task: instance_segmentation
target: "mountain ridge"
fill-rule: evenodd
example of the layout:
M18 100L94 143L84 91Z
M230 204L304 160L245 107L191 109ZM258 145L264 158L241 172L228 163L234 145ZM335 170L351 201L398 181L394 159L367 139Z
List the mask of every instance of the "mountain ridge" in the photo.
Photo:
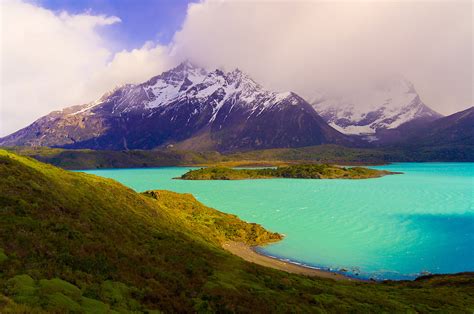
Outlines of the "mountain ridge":
M470 145L474 146L474 106L466 109L430 122L419 125L412 125L405 128L398 128L402 138L397 144L402 145L412 145L435 146L440 144L463 145Z
M344 134L366 136L367 141L377 140L377 133L380 131L394 129L408 122L416 120L426 122L431 122L443 116L426 105L421 99L412 83L405 79L397 77L385 80L370 88L365 87L355 92L336 96L324 95L322 94L312 100L311 103L313 107L324 119L328 124Z
M31 125L0 140L2 146L20 145L35 146L48 146L72 148L113 149L149 149L183 143L196 149L230 151L277 147L298 147L328 143L351 143L350 139L327 125L324 121L304 99L292 92L279 93L267 90L238 69L226 73L218 69L210 72L187 61L140 84L128 84L110 91L98 100L81 106L76 106L57 111L39 119Z

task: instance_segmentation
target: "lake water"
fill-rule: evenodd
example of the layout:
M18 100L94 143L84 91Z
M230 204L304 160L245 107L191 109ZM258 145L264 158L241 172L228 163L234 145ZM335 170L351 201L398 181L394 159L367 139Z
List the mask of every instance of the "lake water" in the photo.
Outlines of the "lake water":
M373 168L404 172L404 174L364 180L323 180L283 179L228 181L194 181L172 180L192 168L172 167L166 168L95 170L85 172L115 179L136 190L163 189L194 194L198 200L221 211L238 215L241 219L261 224L270 230L285 234L285 240L261 249L264 253L310 266L339 270L344 269L350 274L365 278L386 279L412 279L424 272L437 273L451 273L465 271L474 271L474 163L397 163Z

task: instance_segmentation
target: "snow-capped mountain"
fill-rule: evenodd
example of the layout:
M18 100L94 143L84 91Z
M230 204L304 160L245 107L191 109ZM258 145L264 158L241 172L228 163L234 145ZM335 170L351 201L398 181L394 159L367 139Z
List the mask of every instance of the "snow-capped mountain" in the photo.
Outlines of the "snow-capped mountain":
M29 126L0 140L0 145L24 145L103 149L150 149L161 146L174 145L184 149L217 149L222 151L277 147L296 147L329 143L347 143L348 139L343 135L327 125L308 103L293 92L280 93L266 90L238 69L227 73L220 70L208 71L185 61L176 67L141 84L121 86L107 93L98 100L88 104L66 108L41 118Z
M336 97L324 95L320 95L316 97L310 102L315 110L324 118L327 123L342 133L356 135L372 135L381 130L394 129L410 121L421 119L428 121L432 121L441 117L441 115L431 109L422 102L412 83L400 78L387 81L374 88L366 89L347 95ZM368 136L368 140L375 137Z

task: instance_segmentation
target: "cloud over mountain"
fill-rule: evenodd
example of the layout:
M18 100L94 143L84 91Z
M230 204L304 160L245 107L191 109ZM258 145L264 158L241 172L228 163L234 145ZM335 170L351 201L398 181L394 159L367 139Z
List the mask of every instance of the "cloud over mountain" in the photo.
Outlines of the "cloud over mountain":
M136 50L113 53L111 49L112 44L101 34L101 29L122 21L116 16L94 15L89 13L71 14L64 12L54 12L29 3L13 0L7 0L0 3L2 13L1 50L1 79L0 136L10 133L32 122L38 117L71 104L82 104L98 97L106 90L118 84L143 80L168 68L166 47L148 44Z
M170 68L184 59L190 59L203 66L211 68L222 67L228 70L239 67L267 87L276 90L294 90L309 99L321 90L342 93L350 89L370 88L374 80L400 74L413 82L423 101L439 112L448 114L465 108L473 104L472 85L473 64L472 59L472 1L413 2L409 1L352 2L301 2L297 1L277 2L204 1L189 5L186 19L170 44L150 42L133 50L113 51L115 43L105 36L102 30L120 22L120 17L93 14L89 12L77 14L47 10L37 5L16 0L1 1L2 17L1 55L2 63L0 136L13 132L52 110L59 109L72 104L83 104L99 97L100 93L122 83L137 83Z
M472 14L472 1L380 1L376 2L354 1L341 2L315 1L267 2L205 1L190 6L182 30L175 35L175 49L180 53L193 58L207 66L239 67L273 89L292 89L309 98L319 89L329 89L336 93L352 89L372 88L373 81L393 76L402 76L413 82L423 101L445 115L472 105L473 41Z

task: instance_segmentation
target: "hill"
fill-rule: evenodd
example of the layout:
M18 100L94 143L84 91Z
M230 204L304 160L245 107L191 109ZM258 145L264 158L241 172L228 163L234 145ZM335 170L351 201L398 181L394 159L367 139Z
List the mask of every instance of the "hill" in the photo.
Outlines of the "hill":
M242 222L236 216L225 214L204 206L190 195L161 191L151 191L140 194L112 180L86 174L70 172L4 151L0 151L0 297L1 312L21 313L38 311L57 312L97 313L134 311L150 313L157 310L167 312L264 312L345 312L349 311L370 312L405 312L409 311L428 312L439 310L446 312L471 312L474 308L474 278L472 274L425 277L412 282L361 283L339 282L328 279L311 278L270 269L246 262L222 249L222 242L230 240L255 245L280 239L280 235L264 230L261 226Z

